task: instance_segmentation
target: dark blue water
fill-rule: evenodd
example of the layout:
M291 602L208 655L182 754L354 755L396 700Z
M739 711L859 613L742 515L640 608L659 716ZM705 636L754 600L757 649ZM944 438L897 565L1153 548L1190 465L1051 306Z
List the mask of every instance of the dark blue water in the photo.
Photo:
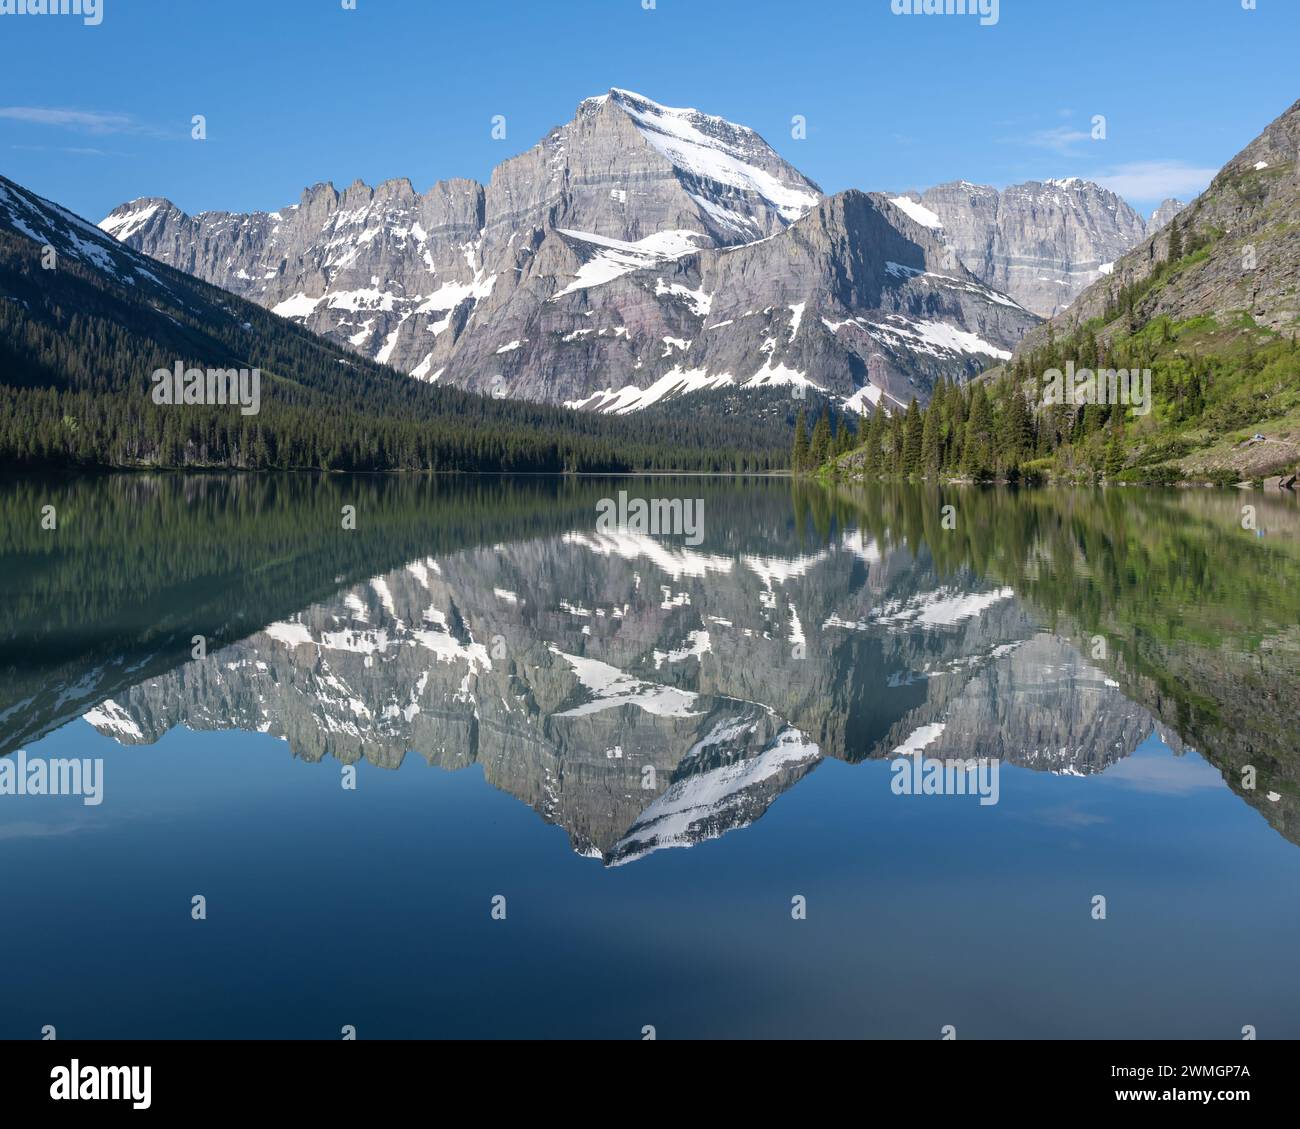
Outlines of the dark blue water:
M1237 787L1240 750L1213 717L1252 681L1250 649L1289 641L1291 610L1279 602L1205 645L1198 622L1145 645L1142 659L1095 661L1065 619L1084 610L1043 606L1041 567L1022 577L966 561L953 573L924 544L876 529L852 506L799 532L789 487L731 486L736 518L718 501L699 576L679 572L684 546L592 544L562 500L551 499L555 532L495 530L441 542L434 571L385 567L381 584L351 580L251 626L302 622L313 642L286 646L291 631L251 631L198 663L173 655L141 682L118 678L110 701L136 732L33 712L93 673L100 689L159 645L122 626L129 610L100 595L118 664L87 656L77 668L50 633L38 702L9 716L29 757L103 758L103 803L87 807L79 797L0 796L0 943L7 969L0 992L0 1037L37 1038L48 1024L63 1038L338 1038L352 1024L360 1037L604 1037L790 1037L938 1038L948 1024L963 1038L1239 1038L1249 1024L1265 1039L1300 1036L1300 851L1289 836L1295 751L1281 740L1254 755L1267 777L1252 794ZM997 804L969 796L898 796L891 788L891 752L928 725L946 726L926 751L1000 758ZM576 683L564 655L581 649L646 683L694 695L684 718ZM395 637L437 624L421 607L457 613L466 636L510 651L463 688L471 663ZM770 726L743 749L720 742L697 750L719 717L741 716L764 689ZM1164 613L1151 592L1141 605L1114 598L1104 615L1139 632ZM670 782L695 805L685 824L643 822ZM811 750L767 773L774 732L797 729ZM639 757L671 767L648 797L619 773ZM1185 707L1142 695L1162 671L1188 694ZM688 650L698 623L709 627L710 649L654 666L653 653ZM787 605L795 607L810 653L789 661ZM426 671L417 714L384 718ZM1192 687L1190 675L1228 649L1241 654ZM959 617L951 600L1014 591ZM343 788L341 764L360 749L355 791ZM1290 567L1286 549L1260 562L1267 579ZM95 624L63 630L94 652ZM598 606L628 608L615 630ZM743 543L761 521L765 553ZM207 920L191 918L193 896L206 898ZM1231 627L1235 611L1219 603L1212 618ZM34 697L14 667L15 698ZM831 611L862 629L825 626ZM289 607L305 590L283 581ZM749 788L727 774L749 766Z

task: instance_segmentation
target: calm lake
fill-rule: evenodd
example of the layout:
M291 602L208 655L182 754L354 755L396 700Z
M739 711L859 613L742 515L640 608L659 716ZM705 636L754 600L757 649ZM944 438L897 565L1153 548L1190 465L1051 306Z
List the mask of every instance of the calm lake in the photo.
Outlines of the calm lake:
M781 480L124 476L0 482L0 951L0 1038L181 1038L504 1037L742 1037L1061 1038L1300 1038L1300 506L1294 497L1235 491L1031 490L886 486L828 489ZM655 525L606 520L618 495L690 504L652 509Z

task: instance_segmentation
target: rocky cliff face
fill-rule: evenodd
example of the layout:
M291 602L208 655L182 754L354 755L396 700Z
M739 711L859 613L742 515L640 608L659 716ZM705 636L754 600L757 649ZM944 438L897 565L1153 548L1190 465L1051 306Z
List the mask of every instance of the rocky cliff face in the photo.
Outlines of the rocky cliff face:
M666 265L631 271L597 290L564 294L552 300L562 320L554 331L572 347L548 379L555 384L580 373L587 392L564 398L574 406L627 412L684 390L725 385L815 387L860 410L882 403L892 411L915 396L924 402L940 376L958 379L977 374L991 359L1001 358L1036 320L1011 300L982 285L958 264L946 267L941 243L883 196L850 191L824 200L777 238L729 248L707 248ZM545 371L548 346L543 342L538 356L518 360L524 372ZM622 371L630 374L626 385L608 379Z
M917 220L930 228L981 282L1016 299L1022 306L1047 318L1065 309L1088 286L1104 275L1112 264L1147 235L1149 226L1134 209L1113 192L1078 177L1013 185L1000 192L993 187L954 181L898 198ZM1178 202L1168 201L1157 216Z
M498 166L486 187L467 181L444 181L420 196L406 180L308 189L298 204L275 213L185 215L164 199L141 199L116 209L100 226L137 249L234 291L420 380L441 381L480 391L610 411L631 411L684 391L725 385L818 387L855 408L925 397L940 374L957 380L1006 355L1037 319L945 257L934 233L882 197L853 192L829 199L748 128L693 110L670 109L624 90L582 102L574 118L527 152Z

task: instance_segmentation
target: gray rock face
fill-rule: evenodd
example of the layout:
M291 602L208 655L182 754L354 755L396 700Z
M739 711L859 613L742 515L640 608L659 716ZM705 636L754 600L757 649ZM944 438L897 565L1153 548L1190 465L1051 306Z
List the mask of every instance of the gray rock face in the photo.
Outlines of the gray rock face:
M830 200L751 130L694 110L671 109L624 90L582 102L574 119L527 152L498 166L487 186L448 180L420 196L405 179L338 192L329 184L308 189L299 204L275 213L185 215L165 200L141 199L116 209L100 226L131 246L234 291L414 377L489 393L612 411L630 411L692 389L730 384L816 386L858 409L925 398L940 374L958 380L1007 355L1037 319L945 258L934 234L879 196L850 192Z
M1183 202L1173 198L1164 200L1152 215L1147 227L1147 234L1152 235L1164 228L1188 206Z
M958 181L903 196L915 215L951 247L959 259L981 282L1016 299L1021 305L1045 318L1064 310L1085 288L1103 276L1107 268L1146 236L1149 228L1140 215L1117 195L1092 182L1073 178L1015 185L1002 190Z
M458 362L474 366L469 386L490 391L497 375L536 399L549 387L565 389L561 399L573 406L625 413L687 390L726 385L790 385L796 394L814 386L863 411L878 403L905 406L914 395L924 402L941 374L957 380L977 373L990 357L1001 358L1037 320L1004 296L985 288L958 265L945 271L941 245L882 196L852 191L827 199L776 238L732 247L702 249L671 261L630 270L607 283L586 289L563 289L544 300L536 293L497 310L493 334L466 346ZM503 362L488 351L509 346L540 298L546 310L540 333Z
M477 264L485 211L484 188L471 181L442 181L421 197L405 179L388 181L372 189L358 181L341 193L328 183L305 189L299 203L277 212L246 215L213 212L190 218L164 199L139 200L116 210L100 226L118 239L162 261L274 310L345 346L391 364L396 343L388 344L393 329L411 319L431 343L451 323L458 307L472 304L485 279Z

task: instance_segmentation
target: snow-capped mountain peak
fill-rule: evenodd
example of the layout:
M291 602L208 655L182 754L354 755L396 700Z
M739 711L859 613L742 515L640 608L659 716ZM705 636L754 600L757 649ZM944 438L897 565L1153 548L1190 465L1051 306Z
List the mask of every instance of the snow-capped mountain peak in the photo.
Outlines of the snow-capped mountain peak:
M694 221L717 245L735 245L770 237L808 213L823 196L819 187L786 161L753 129L693 108L669 107L636 92L614 87L607 93L583 100L573 121L554 132L543 144L552 172L563 166L572 174L587 164L603 185L609 181L611 167L627 171L629 181L657 180L663 193L653 204L668 204L694 216ZM645 233L616 231L622 216L610 216L615 228L597 233L633 242ZM631 206L624 187L610 188L625 211Z
M757 195L772 205L786 222L794 222L813 208L821 197L820 189L777 155L753 129L692 108L669 108L641 95L615 88L606 97L631 117L645 140L686 175Z
M927 394L939 378L966 379L1011 350L1036 319L946 259L933 216L914 203L854 192L828 198L750 128L695 109L670 107L623 88L581 102L573 118L494 170L488 185L449 179L420 194L408 181L312 187L295 206L247 215L213 212L191 217L153 197L122 205L102 225L129 245L250 299L335 341L415 377L481 392L608 411L634 411L693 390L791 388L791 396L820 391L859 411L878 404L891 411Z

